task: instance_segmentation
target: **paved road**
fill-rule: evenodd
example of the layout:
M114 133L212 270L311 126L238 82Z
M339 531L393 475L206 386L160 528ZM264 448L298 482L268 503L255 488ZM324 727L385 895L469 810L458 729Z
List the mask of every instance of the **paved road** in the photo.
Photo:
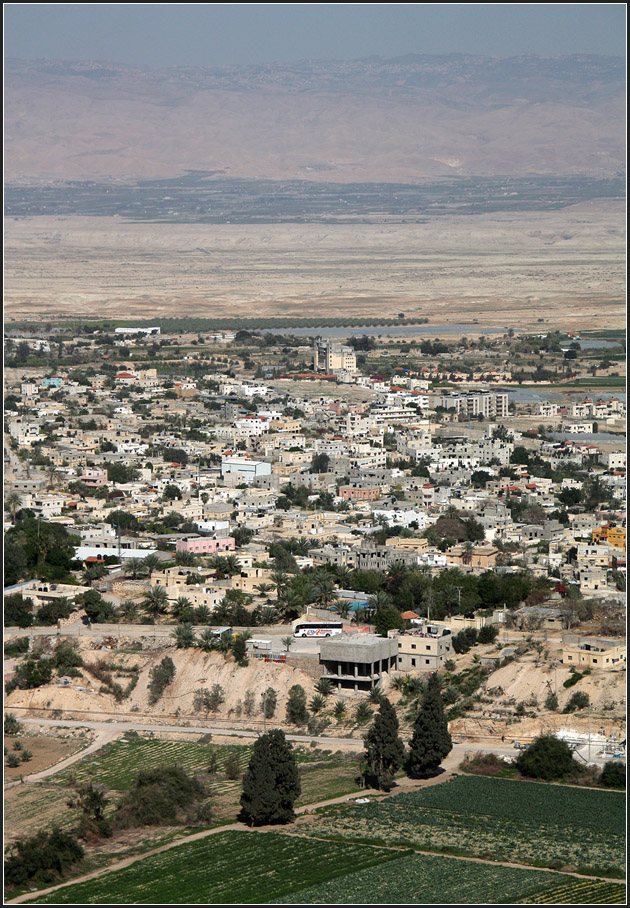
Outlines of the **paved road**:
M257 739L262 732L238 728L207 725L163 725L134 722L79 720L25 718L19 720L25 724L58 727L87 728L106 733L122 734L126 731L142 731L205 734L212 733L220 736L253 739ZM504 755L514 756L518 752L507 743L495 743L467 741L454 744L453 750L447 759L446 768L452 769L456 767L467 752L483 751ZM285 733L287 740L304 744L314 743L328 748L332 745L363 749L363 738L315 736Z
M99 731L105 731L122 733L126 731L140 731L211 734L229 737L250 738L258 738L261 732L235 728L228 728L210 725L188 726L151 724L136 722L103 722L88 720L56 720L50 719L20 718L20 722L36 725L62 727L88 728ZM336 745L363 747L362 739L301 735L288 733L286 736L287 740L308 744L312 742L325 746Z

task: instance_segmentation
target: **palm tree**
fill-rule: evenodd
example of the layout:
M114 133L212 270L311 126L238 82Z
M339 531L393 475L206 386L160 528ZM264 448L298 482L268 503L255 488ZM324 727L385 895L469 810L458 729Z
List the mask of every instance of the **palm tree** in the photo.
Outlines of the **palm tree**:
M152 614L154 623L156 623L157 619L160 614L164 614L167 610L168 604L168 597L166 589L160 585L156 585L149 590L142 603L143 609Z
M207 606L201 605L195 609L195 623L198 624L205 625L209 623L211 615L210 610Z
M339 585L343 588L345 588L345 584L350 582L352 571L347 565L341 564L337 565L334 565L334 575Z
M339 598L335 590L336 586L334 580L328 572L318 572L316 582L315 580L316 590L315 601L324 608L328 607L329 603L334 602Z
M158 569L162 563L159 557L155 554L150 554L143 559L144 565L148 573L149 581L151 582L152 573Z
M377 611L393 603L392 597L386 592L382 590L378 590L376 593L368 597L368 606L367 610L369 615L373 614Z
M179 596L176 600L172 608L172 613L179 621L191 615L193 611L193 602L185 596Z
M285 646L287 654L289 652L291 645L293 641L293 637L291 636L287 636L282 638L281 637L281 641L284 646Z
M121 615L127 622L129 622L136 618L138 611L138 606L133 600L127 599L122 602L120 607Z
M175 561L176 565L181 566L196 566L197 562L197 558L192 552L181 551L176 553Z
M304 537L300 537L295 544L295 554L306 556L312 546L311 542L308 538Z
M254 588L260 596L265 596L274 589L273 584L265 583L264 582L254 586Z
M5 507L11 515L14 523L16 522L16 516L22 507L23 502L21 497L17 490L12 490L8 495L5 501Z
M225 566L225 571L230 577L236 574L241 572L242 566L237 556L235 555L229 555L224 558Z
M347 600L339 600L334 607L337 612L341 618L347 618L350 612L350 605Z
M172 635L176 642L176 648L189 648L195 646L195 636L192 624L184 623L176 627Z
M59 481L61 475L59 471L55 465L51 463L47 466L46 470L47 484L47 489L51 489L55 487Z
M276 608L269 606L264 606L259 609L257 614L258 620L261 625L271 625L276 623L278 616L278 611Z
M147 568L143 559L132 557L125 560L123 567L123 573L130 575L132 580L136 580L138 576L146 576L147 572Z
M289 580L289 576L286 572L280 571L275 571L270 574L270 578L276 588L278 597L282 598Z
M219 641L216 635L210 628L203 631L198 639L199 645L205 651L211 651L217 649Z
M474 546L472 542L469 541L464 544L462 556L462 564L470 565L472 562L472 557L474 549Z
M316 682L315 687L316 691L325 697L329 696L333 690L333 685L331 681L327 678L321 678Z

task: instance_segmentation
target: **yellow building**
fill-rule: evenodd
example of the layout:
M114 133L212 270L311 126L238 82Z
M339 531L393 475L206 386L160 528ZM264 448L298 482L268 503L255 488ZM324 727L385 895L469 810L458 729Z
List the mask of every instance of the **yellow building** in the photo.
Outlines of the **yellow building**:
M597 528L592 531L592 543L597 544L607 542L611 547L626 551L626 529L622 527L613 526L606 524Z

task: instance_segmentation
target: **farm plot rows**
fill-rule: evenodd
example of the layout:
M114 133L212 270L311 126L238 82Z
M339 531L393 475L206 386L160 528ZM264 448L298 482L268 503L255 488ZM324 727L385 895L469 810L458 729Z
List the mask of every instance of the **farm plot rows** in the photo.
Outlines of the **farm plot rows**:
M67 791L40 784L30 784L11 789L5 792L4 814L5 838L7 842L27 835L31 835L53 824L68 830L76 821L76 812L69 810L67 806Z
M93 755L54 777L58 782L67 783L72 777L78 782L96 781L107 788L121 791L128 790L133 780L141 769L146 770L167 765L178 765L188 772L205 771L209 764L212 752L216 754L218 772L223 772L229 754L238 753L241 771L245 769L251 756L251 745L228 745L215 747L211 744L143 738L133 738L129 740L118 740L107 745Z
M325 808L315 822L316 833L329 836L405 845L431 851L470 855L492 860L528 863L556 868L599 868L598 872L613 876L618 875L624 861L625 845L623 818L624 794L466 776L440 785L392 797L380 803Z
M539 891L550 883L570 878L548 872L482 864L436 856L406 855L393 862L367 870L362 870L277 900L276 903L339 904L455 904L459 903L482 904L507 904Z
M400 853L371 847L323 842L276 833L258 833L227 831L202 840L172 848L160 854L151 856L120 871L114 871L96 879L64 887L36 901L40 903L72 904L214 904L263 903L323 883L352 871L399 859Z
M530 897L520 899L522 903L532 904L622 904L626 903L626 887L622 884L587 880L582 881L574 881L565 885L556 885Z

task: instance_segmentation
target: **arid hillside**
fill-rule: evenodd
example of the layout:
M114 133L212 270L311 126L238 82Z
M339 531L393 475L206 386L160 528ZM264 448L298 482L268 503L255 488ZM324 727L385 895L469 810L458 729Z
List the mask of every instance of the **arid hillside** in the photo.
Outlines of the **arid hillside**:
M372 58L345 63L307 61L301 64L162 69L93 62L80 63L7 61L5 76L5 178L9 183L114 178L123 180L183 175L187 170L202 170L233 177L336 182L401 181L464 175L613 174L625 165L625 72L621 57L577 56L553 59L526 57L502 59L456 55L441 57L411 55L394 59Z

